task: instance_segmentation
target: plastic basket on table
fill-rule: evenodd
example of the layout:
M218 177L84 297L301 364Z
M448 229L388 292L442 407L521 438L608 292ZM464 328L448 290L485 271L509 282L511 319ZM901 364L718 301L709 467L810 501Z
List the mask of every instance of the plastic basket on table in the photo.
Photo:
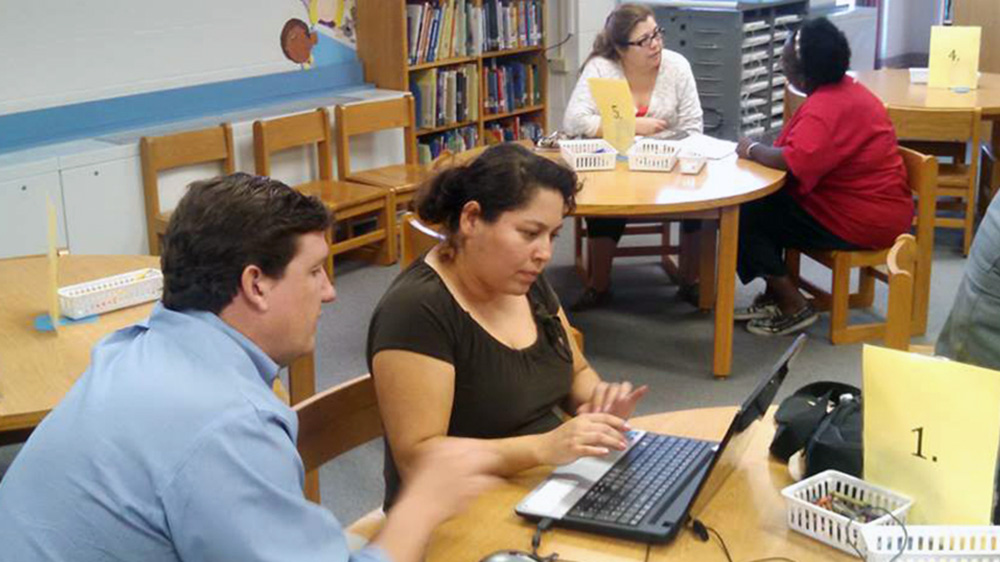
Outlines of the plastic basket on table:
M60 288L58 294L61 313L72 319L77 319L159 299L162 295L163 285L163 276L160 270L152 268L146 268L121 274Z
M888 562L898 555L896 562L976 562L984 561L1000 562L1000 526L906 526L904 536L904 528L897 526L875 526L863 529L868 562Z
M679 169L682 174L693 175L700 173L707 163L707 157L700 153L688 150L680 152L678 156Z
M910 498L871 484L849 475L833 470L827 470L785 488L781 492L786 501L788 526L792 529L853 555L857 554L851 544L864 554L865 544L861 535L864 528L879 526L894 525L897 520L905 524L906 515L913 503ZM889 512L868 523L861 523L814 504L821 498L832 493L836 493Z
M618 152L611 144L602 139L581 139L579 140L565 140L559 141L561 155L568 165L577 171L613 170Z
M629 169L633 171L657 171L668 172L672 170L677 162L677 156L680 150L677 144L669 141L654 139L642 139L634 144L627 152Z

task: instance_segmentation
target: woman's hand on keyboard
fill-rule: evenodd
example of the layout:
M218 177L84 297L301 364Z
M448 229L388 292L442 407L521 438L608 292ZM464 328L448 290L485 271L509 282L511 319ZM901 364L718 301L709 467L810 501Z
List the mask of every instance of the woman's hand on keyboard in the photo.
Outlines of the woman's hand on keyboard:
M638 402L650 390L646 384L634 390L630 382L610 383L602 381L595 386L589 401L581 405L577 410L577 414L594 413L608 413L626 421L632 415Z
M623 419L606 413L584 413L567 421L557 428L543 435L537 455L540 464L560 465L568 463L585 456L604 456L612 450L625 450L627 443L624 432L628 430L628 426Z

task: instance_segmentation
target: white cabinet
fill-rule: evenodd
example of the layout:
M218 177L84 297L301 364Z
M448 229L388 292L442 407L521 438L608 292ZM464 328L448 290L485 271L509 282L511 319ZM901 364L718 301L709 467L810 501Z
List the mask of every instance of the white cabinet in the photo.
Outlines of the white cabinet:
M139 158L131 157L60 170L63 198L67 212L66 220L71 252L75 254L107 254L140 255L148 253L144 201Z
M39 174L0 181L0 258L46 253L48 246L46 196L50 197L57 210L58 247L67 247L67 237L64 222L64 211L59 174L55 170Z

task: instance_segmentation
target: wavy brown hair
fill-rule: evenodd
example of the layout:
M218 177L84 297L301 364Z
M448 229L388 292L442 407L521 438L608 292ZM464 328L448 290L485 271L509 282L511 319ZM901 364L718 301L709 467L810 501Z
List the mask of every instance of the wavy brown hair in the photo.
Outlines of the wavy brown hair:
M581 71L593 57L602 57L616 62L621 60L619 49L628 48L631 34L636 25L655 14L647 5L627 3L619 6L607 17L604 27L594 40L591 52L581 67Z

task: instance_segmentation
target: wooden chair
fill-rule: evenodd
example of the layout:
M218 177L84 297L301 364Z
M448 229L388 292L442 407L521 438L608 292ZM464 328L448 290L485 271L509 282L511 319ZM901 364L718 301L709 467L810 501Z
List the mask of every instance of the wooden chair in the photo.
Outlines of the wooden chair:
M383 430L372 376L366 374L317 394L304 401L294 405L299 421L297 445L306 473L304 491L305 498L320 504L319 476L318 471L321 466L346 452L383 435Z
M435 228L420 221L416 215L411 212L404 215L401 221L401 268L404 269L416 259L427 252L439 243L444 240L444 236ZM583 352L584 346L584 336L579 330L571 326L570 334L577 344L578 348Z
M429 168L417 162L413 96L406 95L398 98L375 102L362 102L335 106L334 134L336 138L338 177L343 180L381 187L393 191L397 208L406 209L413 198L418 186L432 174ZM405 153L405 163L360 171L352 171L350 163L350 139L357 135L402 127Z
M150 255L157 255L161 253L161 240L169 221L170 211L161 210L158 174L163 171L205 163L218 162L222 164L222 172L227 175L235 172L235 163L232 132L229 124L223 124L216 127L155 137L143 137L140 142L140 152L147 224L147 231Z
M393 193L382 188L351 182L333 180L332 167L330 117L325 107L316 111L254 123L254 146L257 175L271 175L271 156L275 153L295 147L315 145L318 157L319 179L295 186L297 190L309 195L315 195L324 202L340 225L334 228L347 231L339 240L336 232L330 232L330 254L327 264L327 273L334 281L334 257L366 246L373 246L375 250L374 261L383 265L396 262L395 205ZM362 234L354 233L355 222L364 219L375 219L374 228Z
M910 346L915 264L917 259L917 246L915 237L910 234L904 234L899 236L887 255L886 266L888 278L888 298L885 335L884 340L887 347L907 351Z
M888 276L878 268L885 265L891 250L827 251L790 249L785 252L788 271L800 288L810 294L818 310L831 310L830 339L835 345L885 337L886 324L882 323L848 326L849 309L870 307L874 299L874 279L888 282ZM907 170L910 189L917 198L916 237L916 261L913 276L914 289L912 302L911 335L920 335L926 332L929 299L934 233L934 200L931 195L937 176L937 163L935 159L903 147L898 147ZM832 289L829 293L799 276L801 252L832 270ZM858 293L850 294L850 271L860 267Z
M944 110L889 106L887 111L902 145L912 141L926 143L956 143L960 148L953 164L940 164L938 177L932 198L936 203L934 218L934 227L958 229L963 230L963 254L967 255L973 238L976 213L975 206L979 158L981 113L979 109L970 110L966 109ZM940 209L960 212L961 217L941 217L936 213ZM962 163L968 142L972 147L972 157L969 163ZM946 200L938 201L943 196Z
M784 90L783 105L783 123L788 124L800 106L805 102L807 95L792 86L790 83L786 82Z

